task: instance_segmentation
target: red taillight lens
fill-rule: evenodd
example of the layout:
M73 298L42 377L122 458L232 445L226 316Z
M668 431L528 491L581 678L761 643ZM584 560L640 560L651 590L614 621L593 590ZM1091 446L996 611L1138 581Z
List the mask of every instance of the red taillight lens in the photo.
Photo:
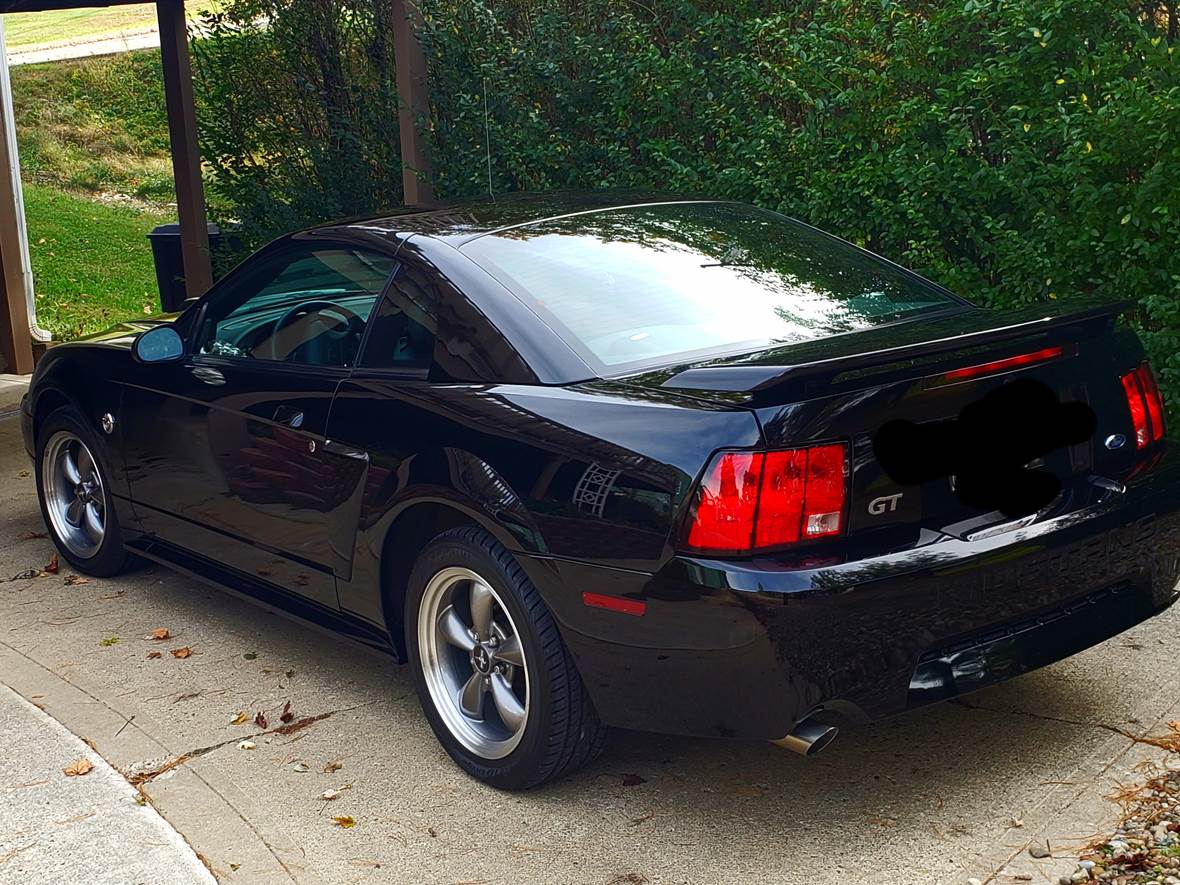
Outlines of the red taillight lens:
M808 466L808 449L796 449L768 453L765 457L764 475L759 496L758 517L753 546L762 547L795 543L800 540ZM747 537L746 546L751 546Z
M846 488L845 483L845 447L840 444L809 448L803 524L803 538L814 538L839 534L841 530Z
M688 546L700 550L736 550L749 548L754 526L763 456L759 453L724 453L714 459L701 484L687 539Z
M689 522L685 545L695 550L726 553L746 552L782 546L841 533L846 494L847 453L844 443L765 453L723 453L716 456L704 475Z
M1143 362L1138 369L1139 378L1144 391L1144 395L1147 406L1148 416L1152 426L1152 437L1153 441L1162 439L1165 433L1164 406L1161 394L1153 372L1148 362Z
M1162 397L1150 366L1147 362L1143 362L1133 371L1124 375L1120 379L1125 392L1135 434L1137 450L1145 448L1152 442L1162 438L1165 431Z

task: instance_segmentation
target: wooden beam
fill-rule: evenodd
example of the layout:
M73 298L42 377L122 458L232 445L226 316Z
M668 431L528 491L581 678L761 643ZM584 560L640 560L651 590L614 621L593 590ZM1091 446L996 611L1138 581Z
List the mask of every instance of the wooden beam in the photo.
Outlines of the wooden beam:
M34 367L31 330L28 308L21 231L24 222L22 201L20 195L19 169L12 152L16 146L9 143L10 85L6 80L0 100L0 286L3 290L0 299L0 356L4 365L0 372L25 375L32 372ZM7 59L0 50L0 64L7 66ZM0 41L4 34L0 28Z
M408 206L431 206L435 203L432 186L429 142L421 130L421 122L429 117L429 98L426 62L416 31L421 22L421 14L413 0L391 0L394 25L394 42L396 73L396 83L399 99L399 133L403 171L403 202Z
M183 0L157 0L157 14L160 34L161 56L180 229L186 293L191 298L201 295L213 284L206 209L201 174L201 163L197 140L196 120L188 39Z

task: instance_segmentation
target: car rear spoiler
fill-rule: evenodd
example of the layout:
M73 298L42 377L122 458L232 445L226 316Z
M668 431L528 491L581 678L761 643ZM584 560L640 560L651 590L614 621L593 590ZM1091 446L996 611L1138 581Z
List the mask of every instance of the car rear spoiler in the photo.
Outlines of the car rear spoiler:
M902 369L912 369L934 361L941 363L961 352L1021 339L1052 337L1057 340L1110 328L1119 315L1136 305L1131 300L1077 306L1077 303L1029 308L1001 313L974 309L930 322L914 321L901 325L851 333L778 349L771 354L759 355L759 363L715 364L693 367L676 373L662 383L660 387L679 390L750 395L753 399L764 392L805 380L839 382L860 375L876 375ZM904 337L918 339L876 348L873 342Z

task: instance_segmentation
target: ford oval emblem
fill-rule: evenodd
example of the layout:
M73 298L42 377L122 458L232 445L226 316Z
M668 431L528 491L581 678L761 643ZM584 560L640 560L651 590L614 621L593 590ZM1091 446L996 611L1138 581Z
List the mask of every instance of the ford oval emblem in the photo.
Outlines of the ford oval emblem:
M1120 433L1116 433L1107 437L1104 442L1105 447L1109 450L1114 450L1122 448L1126 442L1126 436Z

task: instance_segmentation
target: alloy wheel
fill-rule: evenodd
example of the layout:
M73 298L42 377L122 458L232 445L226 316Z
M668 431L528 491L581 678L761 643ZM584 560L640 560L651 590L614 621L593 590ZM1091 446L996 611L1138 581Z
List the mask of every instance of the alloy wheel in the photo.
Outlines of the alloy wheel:
M438 571L426 586L419 609L418 632L421 665L434 706L452 735L468 750L486 759L501 759L509 754L520 744L528 719L530 692L528 665L518 630L501 597L486 580L470 569L454 567Z
M69 552L81 559L89 559L97 553L106 535L105 495L101 476L92 454L84 442L75 435L63 430L54 434L45 446L42 458L42 477L47 515L56 536Z

